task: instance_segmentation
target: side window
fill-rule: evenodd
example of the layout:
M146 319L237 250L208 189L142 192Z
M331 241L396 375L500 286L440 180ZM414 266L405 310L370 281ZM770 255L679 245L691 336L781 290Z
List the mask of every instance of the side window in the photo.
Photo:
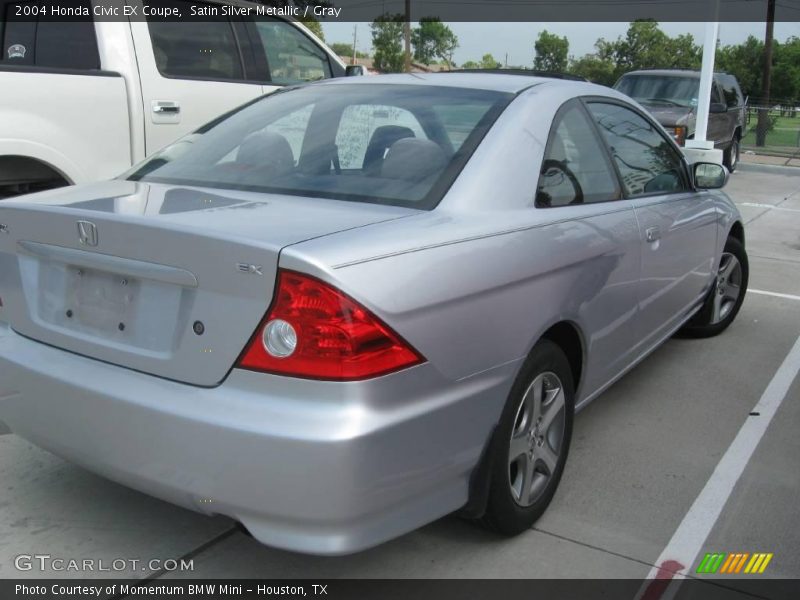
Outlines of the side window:
M328 55L310 39L291 24L280 20L256 21L255 25L266 55L269 66L271 83L286 85L322 79L331 77L331 71Z
M299 160L306 132L314 106L315 105L308 105L299 110L293 112L275 121L266 128L265 131L279 134L287 140L291 148L295 163Z
M613 159L620 172L627 194L631 196L682 191L688 189L681 158L661 132L647 120L632 110L616 104L592 103L588 106L611 150Z
M578 103L574 102L557 115L544 157L536 195L536 206L549 207L598 202L619 199L620 195L612 166L608 162L606 152L597 136L591 123Z
M91 19L66 22L53 22L36 17L39 10L48 8L44 2L21 2L6 5L5 25L2 60L9 64L32 65L43 67L76 69L83 70L100 69L100 61L94 25ZM24 17L25 21L15 16L17 3L21 5L31 16ZM87 8L91 15L91 2L84 0L77 5Z
M728 108L736 108L740 106L740 99L735 80L732 76L724 76L720 78L720 82L725 99Z
M206 21L196 20L177 21L147 20L157 68L165 77L220 80L244 80L243 65L231 23L226 19L215 19ZM188 2L171 0L161 3L180 10L182 14L190 14L190 6Z
M473 130L475 126L484 116L491 106L488 102L469 103L438 105L432 105L431 109L440 123L454 151L459 149Z
M399 107L374 105L350 105L343 111L335 140L342 169L363 169L367 171L378 171L389 148L397 141L404 138L427 139L422 127L415 116L409 111Z
M720 87L716 81L713 81L711 88L711 92L710 103L721 103L722 99L720 95Z

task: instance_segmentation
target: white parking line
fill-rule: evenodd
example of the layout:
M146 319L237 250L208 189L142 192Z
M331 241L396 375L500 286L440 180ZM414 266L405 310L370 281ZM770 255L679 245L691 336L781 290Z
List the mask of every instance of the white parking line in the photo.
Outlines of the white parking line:
M761 295L771 296L780 298L800 301L800 296L782 293L760 290L756 289L748 288L746 293L751 293Z
M789 208L781 207L776 205L761 203L756 203L742 202L737 204L740 206L744 206L748 207L761 208L772 209L780 211L796 212L800 212L800 209Z
M700 551L723 509L734 488L771 421L784 400L791 385L800 370L800 336L786 357L729 447L717 465L713 473L676 530L648 575L636 598L671 598L677 591L680 581L668 586L664 585L666 579L682 579L689 574Z

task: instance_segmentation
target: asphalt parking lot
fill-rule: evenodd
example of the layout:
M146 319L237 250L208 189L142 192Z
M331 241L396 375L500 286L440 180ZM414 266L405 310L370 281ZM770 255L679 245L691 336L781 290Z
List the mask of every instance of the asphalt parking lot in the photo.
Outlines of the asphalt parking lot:
M11 434L0 437L0 578L154 576L153 571L140 567L117 573L17 571L14 558L21 554L48 554L55 557L150 560L185 557L193 560L193 572L154 574L160 577L355 578L363 577L518 578L641 578L669 560L687 562L684 569L692 574L704 552L765 552L775 554L762 577L800 578L800 435L800 379L796 378L800 353L800 177L787 169L775 171L739 170L726 188L744 215L751 269L750 290L736 323L720 337L706 340L672 339L577 416L572 447L564 478L552 506L532 531L513 539L502 539L451 516L379 547L353 556L333 558L310 557L266 548L238 531L230 520L192 513L112 483L64 461ZM730 586L744 580L730 575Z

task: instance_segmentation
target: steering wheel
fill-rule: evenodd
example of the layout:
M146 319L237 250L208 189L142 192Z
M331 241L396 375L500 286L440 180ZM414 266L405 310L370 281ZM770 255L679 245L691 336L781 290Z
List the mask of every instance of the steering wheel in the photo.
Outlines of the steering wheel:
M553 159L545 159L542 165L541 174L544 175L553 170L560 171L563 175L571 184L575 193L574 197L567 205L582 204L584 198L582 188L575 175L567 165L567 160L560 161ZM542 195L547 196L547 202L542 202L549 206L551 201L550 195L545 192L540 192Z

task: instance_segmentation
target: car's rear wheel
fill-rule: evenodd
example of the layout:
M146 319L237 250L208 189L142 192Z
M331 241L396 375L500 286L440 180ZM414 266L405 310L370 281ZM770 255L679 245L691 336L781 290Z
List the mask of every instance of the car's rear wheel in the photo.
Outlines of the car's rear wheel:
M571 438L574 409L574 389L569 362L563 351L550 340L542 340L534 347L512 389L492 441L489 498L486 512L481 520L484 525L505 535L515 535L529 528L542 515L553 498L564 468Z
M740 155L740 141L738 133L735 133L732 141L728 149L724 151L723 161L725 165L731 173L735 171L739 161Z
M743 246L737 239L729 236L721 257L716 276L711 289L702 308L684 328L683 332L692 337L709 337L717 335L726 329L736 317L741 307L746 293L749 276L749 264L747 255Z

